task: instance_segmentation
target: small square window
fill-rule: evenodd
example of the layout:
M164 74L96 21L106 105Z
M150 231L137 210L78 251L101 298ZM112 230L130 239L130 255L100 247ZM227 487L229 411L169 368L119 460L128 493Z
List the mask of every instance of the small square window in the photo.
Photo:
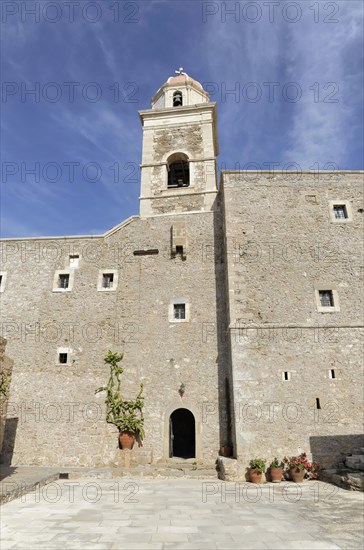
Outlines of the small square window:
M315 285L315 299L316 303L317 311L321 313L329 313L340 312L339 296L337 291L334 287L329 288L332 285L323 283L324 284Z
M346 219L348 218L347 209L345 204L340 204L342 205L334 205L333 208L334 215L335 219Z
M189 297L183 297L179 296L181 297L171 299L168 308L168 319L170 323L181 323L190 322L191 318L191 305Z
M337 199L339 200L330 200L329 202L330 212L330 216L331 222L338 223L347 223L352 221L352 215L351 204L349 200L343 200Z
M5 290L7 276L7 272L3 271L4 272L0 272L0 292L4 292Z
M59 274L58 279L58 288L63 289L68 289L69 287L69 274Z
M67 364L68 358L68 354L66 353L59 353L59 363L62 364Z
M53 287L52 291L61 293L64 292L69 292L72 290L74 281L74 272L73 268L68 270L56 270L54 274Z
M79 266L79 255L75 254L69 256L69 266L72 268L78 268Z
M332 290L319 290L319 295L320 303L321 307L334 307L334 301L333 294Z
M173 305L174 319L186 319L186 304L182 303L184 304L175 304Z
M113 288L114 280L114 274L112 273L104 273L103 276L102 283L102 287L108 289L109 289Z
M111 291L116 291L118 284L118 271L113 269L101 269L99 271L97 285L97 290L106 292Z

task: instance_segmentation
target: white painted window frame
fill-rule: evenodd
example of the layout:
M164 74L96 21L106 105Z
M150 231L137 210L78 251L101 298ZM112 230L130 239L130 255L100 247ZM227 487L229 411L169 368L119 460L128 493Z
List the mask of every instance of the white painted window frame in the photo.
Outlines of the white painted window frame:
M62 293L67 292L71 292L73 288L74 282L74 270L71 268L67 268L69 269L57 270L55 272L53 282L53 286L52 291L54 292L58 292ZM65 288L59 288L58 283L60 274L61 275L69 275L69 284L68 288L64 289Z
M118 282L118 270L112 269L100 269L99 271L97 285L97 291L104 292L114 292L117 290ZM113 274L114 276L113 283L113 287L111 288L105 288L102 286L103 280L103 276L106 274Z
M168 311L168 319L170 323L183 323L190 322L191 318L191 306L190 299L187 297L182 297L178 298L175 298L170 300ZM174 305L176 305L177 304L184 304L185 306L185 319L175 319L174 316Z

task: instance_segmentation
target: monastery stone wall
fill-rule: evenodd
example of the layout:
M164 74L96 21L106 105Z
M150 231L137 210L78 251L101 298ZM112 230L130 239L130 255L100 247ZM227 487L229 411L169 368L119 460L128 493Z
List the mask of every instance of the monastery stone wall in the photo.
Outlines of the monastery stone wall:
M11 388L8 417L17 419L16 434L5 443L3 460L17 464L97 466L120 463L120 451L117 444L117 429L105 422L103 393L95 395L95 389L108 381L108 369L102 362L108 349L124 352L123 397L131 398L136 395L141 381L145 387L145 439L142 446L150 461L157 461L168 456L169 415L176 408L183 407L192 410L196 420L197 459L209 461L216 457L222 436L219 432L221 397L218 391L219 381L225 367L211 323L216 323L216 271L220 270L221 261L216 261L215 252L206 256L206 249L215 251L215 214L210 212L143 219L134 217L101 238L81 238L12 240L2 241L3 269L7 275L6 286L2 295L2 333L8 340L7 352L14 360L13 382ZM74 269L73 289L69 292L52 292L55 270L67 269L70 254L80 254L79 267ZM187 258L171 258L171 226L182 221L186 224ZM185 297L190 303L190 322L175 323L168 321L170 300ZM117 270L118 282L117 291L97 291L99 271ZM69 350L69 365L59 364L58 349ZM135 256L134 250L158 249L160 254ZM186 387L182 398L178 391L182 383Z
M358 173L282 174L225 172L223 176L225 208L227 270L229 287L230 335L238 458L244 464L257 455L269 459L305 450L327 466L362 446L362 379L363 298L362 287L363 263L361 242L363 231L362 174ZM337 311L324 312L318 311L318 289L335 289ZM331 201L346 204L350 215L349 221L333 221Z

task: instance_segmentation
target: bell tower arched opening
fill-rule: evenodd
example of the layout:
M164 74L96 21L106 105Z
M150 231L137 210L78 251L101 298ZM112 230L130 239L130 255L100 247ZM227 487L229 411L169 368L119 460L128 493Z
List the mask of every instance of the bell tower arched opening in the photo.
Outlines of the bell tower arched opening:
M190 183L190 179L189 160L187 156L183 153L175 153L168 158L167 163L168 177L168 181L167 188L189 187Z
M176 107L183 106L183 95L181 91L177 90L173 95L173 107Z

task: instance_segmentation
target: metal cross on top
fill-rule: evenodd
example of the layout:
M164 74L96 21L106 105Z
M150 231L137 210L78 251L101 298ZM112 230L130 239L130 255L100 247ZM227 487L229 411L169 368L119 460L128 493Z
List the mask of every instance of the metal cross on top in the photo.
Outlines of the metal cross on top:
M174 72L177 74L182 75L186 75L186 73L184 71L183 67L180 67L179 69Z

